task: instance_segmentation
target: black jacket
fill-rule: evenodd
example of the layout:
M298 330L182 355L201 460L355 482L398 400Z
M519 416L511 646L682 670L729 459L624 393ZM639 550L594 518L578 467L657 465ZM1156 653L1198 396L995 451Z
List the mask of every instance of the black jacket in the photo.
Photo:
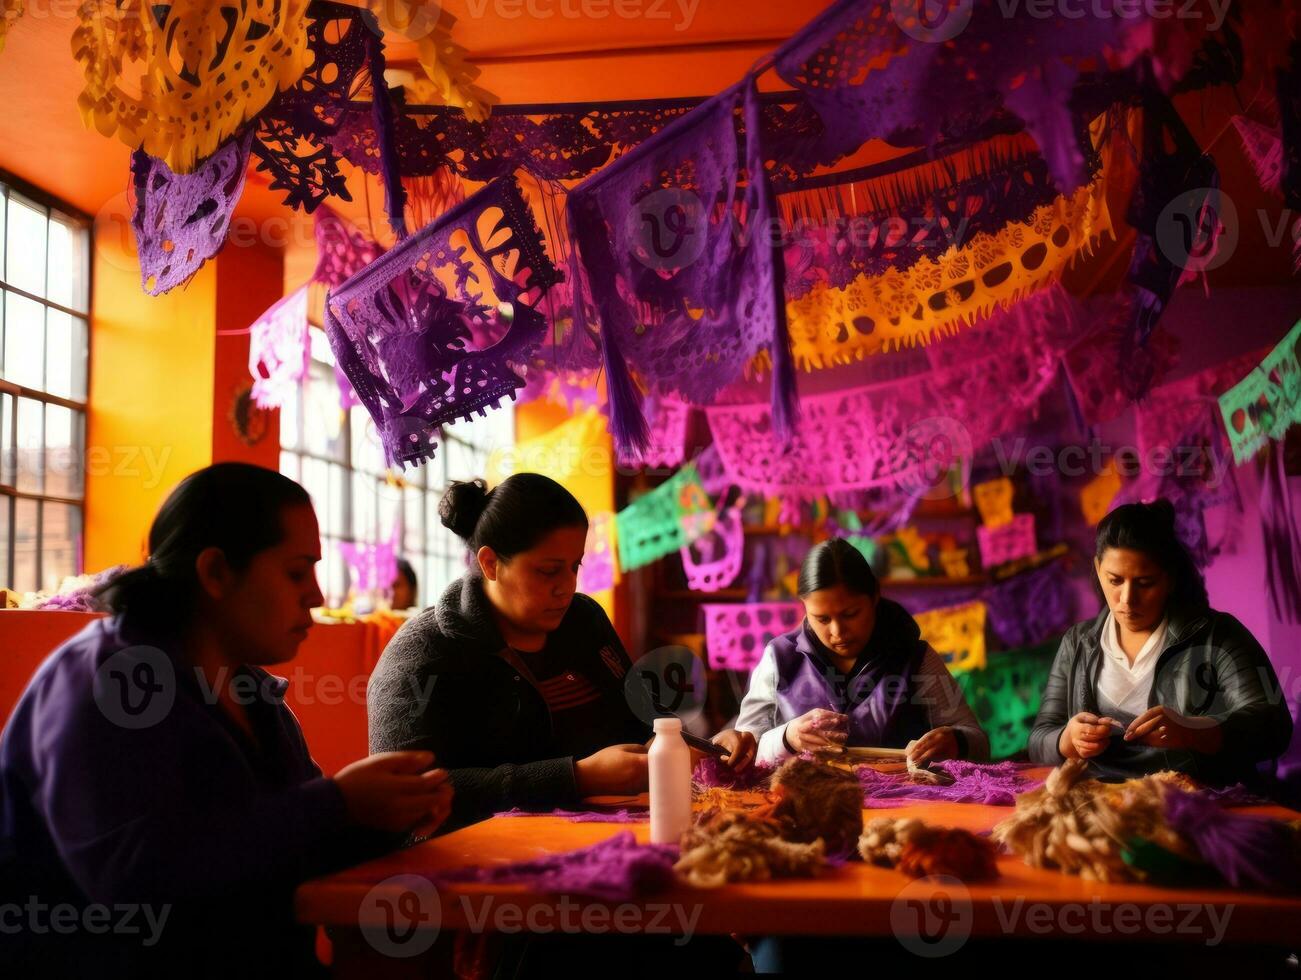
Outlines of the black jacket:
M1281 756L1289 746L1293 723L1274 670L1264 650L1248 630L1231 615L1213 610L1189 611L1169 609L1166 638L1155 669L1148 706L1164 705L1184 715L1214 718L1222 725L1223 747L1213 756L1127 743L1114 736L1104 752L1090 760L1092 769L1100 777L1128 777L1168 769L1179 770L1211 785L1256 781L1255 764ZM1064 636L1050 673L1039 714L1028 743L1031 760L1056 765L1064 761L1058 749L1060 734L1071 717L1080 711L1099 713L1096 685L1102 661L1101 634L1108 617L1105 609L1093 620L1076 624Z
M451 829L513 807L540 809L571 806L578 802L573 757L555 744L549 710L541 694L501 654L506 650L478 576L468 575L448 586L436 606L426 609L403 626L385 648L368 686L369 743L371 752L419 749L434 751L438 765L449 769L455 791L452 816L443 829ZM633 714L624 696L623 675L632 664L607 616L594 599L577 594L559 627L548 636L548 647L561 650L597 686L603 697L618 702L620 723L592 736L603 745L647 741L652 729Z

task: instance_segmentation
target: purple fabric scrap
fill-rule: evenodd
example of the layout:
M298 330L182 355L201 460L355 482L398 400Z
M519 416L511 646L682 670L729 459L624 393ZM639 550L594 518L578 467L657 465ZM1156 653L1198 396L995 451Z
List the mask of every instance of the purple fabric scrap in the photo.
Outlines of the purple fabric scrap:
M905 773L884 773L867 766L857 767L856 773L864 792L864 806L868 808L901 805L905 802L935 802L966 803L1014 807L1016 795L1034 790L1043 784L1042 780L1028 778L1023 773L1029 766L1008 761L991 764L984 764L961 760L946 760L934 763L934 768L941 770L955 780L950 786L922 785L908 782Z
M673 867L680 855L677 845L638 844L631 831L623 831L597 844L575 850L552 854L535 860L466 868L436 876L432 879L435 885L450 883L523 884L540 892L584 896L611 902L627 901L665 889L674 882Z

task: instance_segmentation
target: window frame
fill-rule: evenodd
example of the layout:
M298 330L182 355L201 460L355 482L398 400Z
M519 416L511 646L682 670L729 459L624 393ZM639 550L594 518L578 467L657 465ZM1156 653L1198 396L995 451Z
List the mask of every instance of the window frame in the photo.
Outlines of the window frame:
M0 427L8 428L7 444L14 457L12 483L4 482L9 461L0 460L0 506L5 509L6 546L0 549L0 583L25 592L15 578L17 571L17 514L20 500L36 502L35 591L42 591L46 557L44 535L45 505L50 504L74 507L78 517L78 529L74 539L73 575L84 574L86 523L86 467L89 420L89 390L93 367L94 217L68 202L6 170L0 168L0 202L4 223L0 235ZM73 399L4 378L8 312L3 296L8 293L40 306L46 317L47 331L49 310L83 323L85 340L84 399ZM50 292L49 227L57 214L84 234L85 310L79 310L40 296L8 282L8 202L14 192L26 202L43 209L46 226L45 293ZM81 424L72 437L70 449L78 463L81 482L81 497L70 497L46 491L47 411L50 406L66 409L80 416ZM42 490L19 489L17 461L20 449L18 438L19 398L41 404ZM47 332L42 341L42 383L49 383L49 341Z
M342 459L309 448L307 438L308 383L327 383L334 391L334 365L313 355L309 359L309 382L295 389L293 446L286 446L283 410L280 437L280 471L304 485L303 466L306 459L343 470L342 535L325 530L330 526L330 516L320 512L321 506L333 506L314 499L322 527L321 534L326 575L321 584L328 604L345 602L351 585L344 567L345 579L336 595L331 593L329 566L339 543L372 544L384 533L384 507L380 501L375 513L375 523L368 535L359 535L356 523L359 509L355 486L357 477L381 481L394 474L408 483L394 509L402 520L402 538L398 543L397 554L412 562L419 580L419 605L432 605L445 585L459 576L455 565L463 559L465 548L441 523L432 527L430 515L436 513L437 501L449 482L449 458L452 452L467 452L479 465L475 476L482 476L485 463L496 445L466 437L467 424L461 422L441 428L438 448L433 459L402 471L381 462L384 469L377 473L366 467L354 454L354 416L359 415L369 418L364 407L357 406L345 413L335 442L343 448ZM418 532L414 532L408 522L409 493L419 494ZM297 473L285 471L284 456L296 457ZM408 549L413 533L418 533L418 549ZM514 443L514 419L510 425L510 441ZM476 417L471 424L485 421ZM498 412L510 411L505 405Z

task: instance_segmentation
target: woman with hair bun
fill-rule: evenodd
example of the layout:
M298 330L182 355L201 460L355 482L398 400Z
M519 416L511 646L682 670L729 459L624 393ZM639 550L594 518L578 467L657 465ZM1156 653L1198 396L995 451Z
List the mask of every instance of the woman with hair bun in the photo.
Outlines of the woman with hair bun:
M1289 745L1293 724L1270 660L1252 634L1231 615L1210 608L1203 579L1176 534L1174 506L1167 500L1119 506L1098 524L1094 564L1099 590L1106 606L1093 620L1079 623L1066 633L1056 656L1029 745L1032 760L1055 765L1069 758L1087 759L1098 776L1122 778L1167 769L1182 771L1206 783L1258 782L1256 764L1279 757Z
M648 785L647 747L652 727L632 711L624 691L624 676L632 663L606 614L594 600L577 592L577 576L584 554L588 520L580 504L562 485L542 475L520 472L489 491L482 480L451 484L439 504L442 523L465 541L472 557L472 569L445 589L440 599L404 625L386 647L367 690L371 751L422 749L433 751L450 772L455 791L450 829L510 808L543 809L572 806L586 796L643 793Z

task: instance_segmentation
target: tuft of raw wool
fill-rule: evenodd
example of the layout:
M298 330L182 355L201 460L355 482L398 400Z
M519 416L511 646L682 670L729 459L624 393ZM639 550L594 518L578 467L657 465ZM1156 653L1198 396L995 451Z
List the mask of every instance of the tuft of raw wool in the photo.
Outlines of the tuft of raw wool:
M963 881L979 881L998 877L997 850L993 843L966 830L930 826L915 818L894 819L882 817L869 821L859 841L858 850L864 861L882 866L893 867L910 876L947 875Z
M952 785L955 781L953 777L942 770L919 766L909 757L906 762L907 777L909 782L921 785Z
M694 887L713 888L734 882L763 881L778 878L815 876L828 866L823 842L801 843L783 840L781 821L741 811L723 811L709 815L683 835L680 848L680 857L674 869L680 878Z
M1069 760L1054 770L1041 788L1017 797L1014 815L995 825L992 836L1032 867L1053 868L1091 880L1110 882L1143 880L1147 873L1125 862L1123 852L1132 838L1141 838L1189 860L1198 861L1198 854L1166 823L1164 795L1180 787L1180 780L1161 774L1110 784L1083 777L1088 765L1084 760Z
M851 855L863 829L862 804L862 788L852 772L803 758L794 758L783 764L771 777L771 793L775 802L773 814L784 822L783 836L786 840L808 843L821 839L830 855Z

